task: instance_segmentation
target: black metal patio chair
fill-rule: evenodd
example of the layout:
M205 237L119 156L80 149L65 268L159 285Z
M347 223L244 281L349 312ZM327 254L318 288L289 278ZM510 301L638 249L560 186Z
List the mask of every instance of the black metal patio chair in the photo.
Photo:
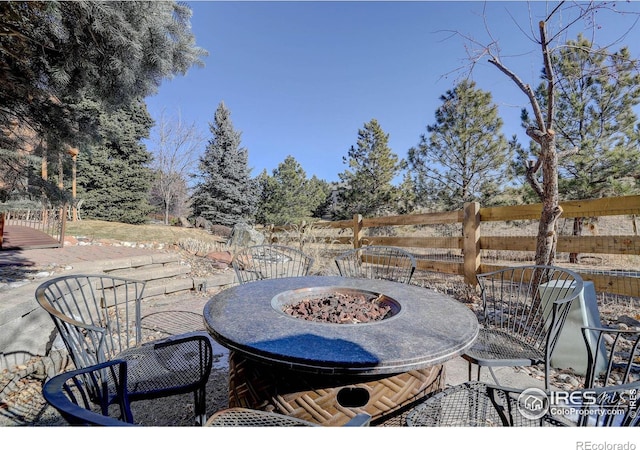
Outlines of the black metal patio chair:
M79 426L137 426L131 410L129 394L127 387L127 362L123 360L113 360L108 362L61 373L46 381L43 386L43 396L48 403L57 410L70 425ZM211 416L205 426L258 426L262 427L291 426L320 426L313 423L281 414L243 408L231 408L218 411ZM368 414L357 414L344 426L368 426L371 418Z
M640 418L638 414L640 405L639 396L640 382L560 393L538 389L522 389L488 384L483 382L471 381L445 389L426 400L407 413L406 426L449 427L541 427L583 426L590 427L640 426Z
M530 266L512 267L477 275L481 291L482 303L481 328L477 339L471 348L462 355L469 363L469 380L472 380L472 364L478 365L478 379L482 366L488 368L496 384L500 384L492 367L507 366L528 366L543 364L545 371L545 389L549 389L550 358L564 325L572 303L578 298L583 288L583 280L578 274L570 270L552 266L532 265Z
M127 386L127 371L126 362L122 360L114 360L62 373L51 378L44 383L42 391L44 399L61 414L64 419L71 425L102 426L130 426L134 425Z
M206 420L206 386L212 367L212 350L211 337L205 332L186 333L158 340L145 339L142 333L141 320L141 303L145 282L107 275L71 275L52 279L40 285L36 290L36 300L50 315L77 369L83 369L113 360L127 360L127 388L129 401L133 401L170 396L192 392L194 396L195 423L203 425ZM98 382L110 383L111 379L99 379L106 371L95 372ZM118 396L114 394L111 400L116 401ZM109 388L109 393L117 391Z
M640 426L640 365L638 361L640 354L640 330L626 330L584 326L582 330L587 349L587 368L584 389L554 393L538 389L520 389L491 385L476 380L445 389L422 403L407 414L406 423L410 426L584 426L593 427Z
M232 259L232 264L240 284L265 279L307 276L315 260L298 249L281 245L271 244L253 246L244 248L237 252Z
M585 387L604 387L612 385L633 383L640 380L640 329L624 329L584 326L581 330L586 344L588 361L585 379Z
M375 279L383 279L409 284L416 268L416 261L414 256L410 253L402 248L387 246L366 246L351 250L340 255L335 258L335 262L341 276L348 277Z
M583 390L563 398L558 407L554 408L556 419L563 423L581 426L640 426L640 330L585 326L581 328L587 351L587 368Z
M522 391L518 389L508 388L477 381L470 381L445 389L429 398L414 408L406 416L406 426L457 427L490 427L513 426L541 426L545 425L541 417L532 419L522 415L518 407L518 397Z

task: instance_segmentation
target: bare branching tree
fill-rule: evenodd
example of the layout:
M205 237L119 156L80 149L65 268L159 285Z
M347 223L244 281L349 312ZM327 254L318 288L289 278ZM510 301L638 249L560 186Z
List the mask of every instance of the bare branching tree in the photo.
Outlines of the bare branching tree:
M557 233L557 222L563 211L559 203L558 180L558 169L559 161L575 152L575 148L558 148L556 136L556 99L564 83L569 82L554 72L552 62L552 53L562 47L572 37L568 34L574 31L573 37L586 29L596 30L598 26L598 13L620 13L616 3L598 2L583 3L562 1L553 5L535 25L535 10L548 4L534 2L529 6L530 32L526 32L524 28L519 24L523 39L529 39L535 47L540 58L545 86L544 103L540 102L535 90L540 80L532 80L533 85L524 81L501 57L501 51L498 40L493 37L489 24L491 19L485 11L483 16L488 37L487 44L458 32L454 33L464 38L469 52L469 65L465 67L471 72L479 61L486 60L512 81L526 97L533 115L530 126L526 129L526 133L537 145L526 167L526 179L541 200L542 209L538 232L535 258L536 264L554 264L556 255ZM599 48L606 48L616 43L597 43ZM620 30L621 38L628 30Z
M168 225L171 212L181 215L188 210L187 204L189 195L188 190L187 180L197 163L199 152L203 147L205 139L193 122L185 125L179 114L175 117L167 117L163 111L156 125L152 139L153 145L152 151L154 158L152 165L155 173L155 179L152 189L152 194L157 203L162 206L164 215L164 223Z

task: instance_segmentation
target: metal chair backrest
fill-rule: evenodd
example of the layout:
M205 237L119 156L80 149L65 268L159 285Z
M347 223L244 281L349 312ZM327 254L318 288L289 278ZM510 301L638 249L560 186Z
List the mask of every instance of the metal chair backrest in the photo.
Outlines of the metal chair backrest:
M585 378L585 387L605 387L611 385L627 384L640 381L640 329L615 329L600 327L585 327L581 329L586 344L588 357L587 372Z
M76 367L82 368L108 361L118 354L141 343L140 303L145 285L142 281L103 275L71 275L53 279L43 283L36 290L36 300L49 314L54 322Z
M581 277L573 271L553 266L533 265L505 268L494 272L478 274L477 278L480 286L483 308L482 323L484 327L514 336L545 354L546 364L549 364L550 356L564 325L572 303L579 296L583 289L583 282Z
M407 251L401 248L388 246L367 246L354 249L337 256L335 260L340 275L345 277L389 280L409 284L416 268L416 261L413 255Z
M308 275L311 268L315 260L298 249L281 245L271 244L266 244L244 248L234 255L232 261L232 265L236 273L239 283L243 283L265 279L269 279L289 277L299 277Z
M250 409L239 407L235 407L215 412L207 422L205 426L226 427L230 426L253 427L318 427L322 425L291 416L284 415L279 413ZM343 426L350 427L367 426L370 424L371 416L365 413L359 413Z
M119 426L128 426L133 424L133 419L126 387L127 381L126 362L118 360L107 362L59 374L46 381L42 389L44 399L58 411L69 424L74 425ZM110 411L113 416L109 416Z

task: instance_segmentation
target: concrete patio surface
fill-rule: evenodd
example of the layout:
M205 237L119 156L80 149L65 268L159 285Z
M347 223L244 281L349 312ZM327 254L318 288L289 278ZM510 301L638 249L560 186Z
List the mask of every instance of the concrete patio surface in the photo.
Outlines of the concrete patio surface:
M119 245L77 245L58 248L31 249L25 250L6 250L0 251L0 266L16 266L26 268L35 268L55 264L62 266L69 265L83 265L88 271L97 263L101 261L158 253L159 250L147 247L138 247Z

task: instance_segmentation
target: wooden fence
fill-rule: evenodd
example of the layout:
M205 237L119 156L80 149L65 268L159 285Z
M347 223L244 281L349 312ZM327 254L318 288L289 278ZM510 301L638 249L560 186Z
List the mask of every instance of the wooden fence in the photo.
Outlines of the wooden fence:
M417 253L417 270L462 276L467 283L476 284L476 274L515 264L507 258L493 260L485 256L489 251L527 253L525 260L517 259L520 264L533 263L535 254L537 225L542 209L542 204L482 208L478 203L469 203L461 210L456 211L368 218L356 214L352 220L334 221L319 221L303 226L270 227L271 241L280 241L283 233L303 239L313 230L314 241L345 246L384 245L407 248ZM570 233L558 234L557 252L604 255L625 255L629 257L620 265L608 267L604 265L596 270L589 267L557 260L557 264L578 271L585 280L593 281L598 292L634 297L640 297L640 240L636 225L636 215L640 214L640 196L621 197L562 202L562 219L587 218L603 218L609 216L623 216L633 225L624 234L575 236ZM453 226L454 232L447 236L420 236L418 232L399 237L393 230L397 228L439 226ZM518 235L497 234L491 223L513 224L524 220L533 225L534 232ZM424 249L437 250L434 254L450 253L458 256L447 259L419 254ZM338 235L318 235L323 230L339 230ZM384 235L366 233L372 229L391 231ZM517 226L510 225L510 229L519 230Z

